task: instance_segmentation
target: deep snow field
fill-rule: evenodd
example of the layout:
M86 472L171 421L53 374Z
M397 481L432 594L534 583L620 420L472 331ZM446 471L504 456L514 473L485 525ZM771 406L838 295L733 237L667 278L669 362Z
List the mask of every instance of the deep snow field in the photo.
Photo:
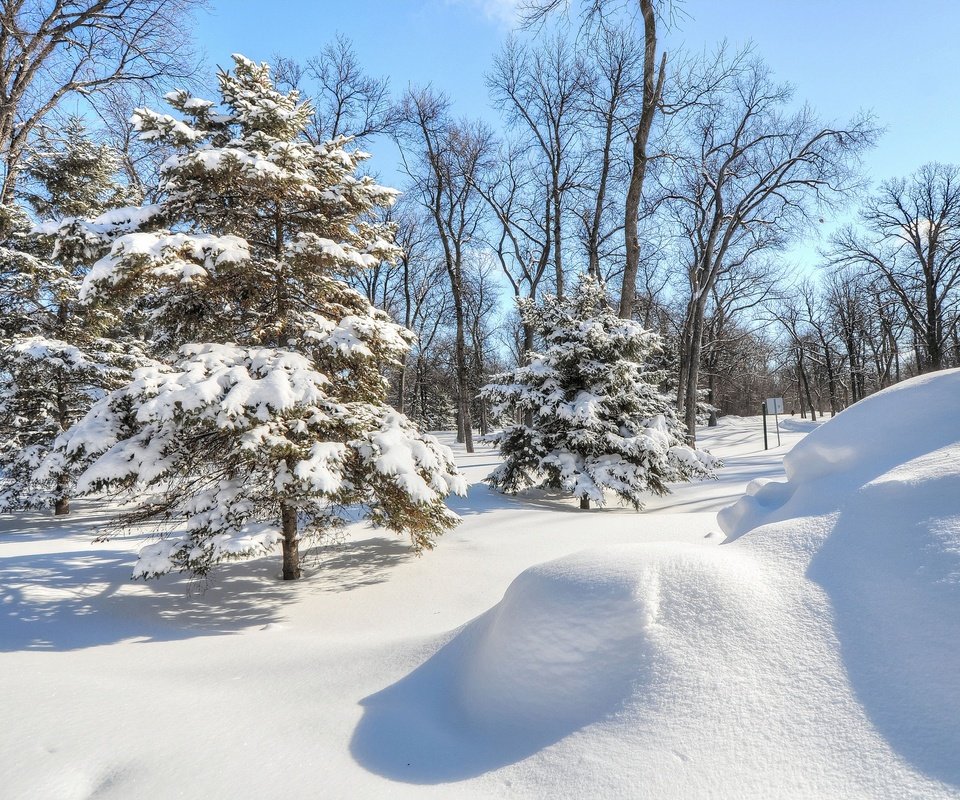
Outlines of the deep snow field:
M470 496L452 501L464 522L421 559L411 556L403 541L359 525L342 545L320 551L297 584L278 581L279 556L223 567L205 588L177 576L146 583L129 580L140 538L91 544L110 514L89 502L64 525L45 515L0 516L0 798L525 798L960 798L960 370L923 377L869 398L821 427L787 417L780 447L764 453L758 418L726 418L699 442L726 461L716 481L682 486L640 514L619 507L579 512L573 502L539 494L517 499L502 497L479 482L498 461L486 448L457 457L471 483Z

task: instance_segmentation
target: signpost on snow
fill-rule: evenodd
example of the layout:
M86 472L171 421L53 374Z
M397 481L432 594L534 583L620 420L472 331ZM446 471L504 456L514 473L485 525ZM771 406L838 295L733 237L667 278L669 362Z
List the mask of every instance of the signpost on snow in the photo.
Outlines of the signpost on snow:
M779 429L779 415L784 413L784 409L783 398L767 398L763 404L762 408L764 439L764 450L769 449L768 440L767 421L767 417L771 414L775 416L775 425L777 436L777 447L781 445Z

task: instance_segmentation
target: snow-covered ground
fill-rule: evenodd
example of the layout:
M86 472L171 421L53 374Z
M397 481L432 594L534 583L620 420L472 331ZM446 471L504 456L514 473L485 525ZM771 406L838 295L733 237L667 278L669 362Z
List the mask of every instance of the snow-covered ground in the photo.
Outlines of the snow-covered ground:
M960 797L960 423L950 420L945 401L960 396L960 372L872 398L804 439L812 424L786 419L780 447L764 453L758 418L727 418L699 442L726 461L717 481L681 487L640 514L616 507L580 513L573 502L543 495L511 500L478 482L498 461L489 450L457 457L471 483L470 495L452 503L464 522L422 558L411 557L402 540L357 528L342 546L322 552L298 584L277 581L278 558L227 566L205 591L178 577L138 584L129 580L139 539L90 544L107 515L90 504L64 525L40 514L0 518L0 798L176 797L201 798L558 797L690 798L709 797ZM739 500L721 519L731 540L725 546L716 511Z

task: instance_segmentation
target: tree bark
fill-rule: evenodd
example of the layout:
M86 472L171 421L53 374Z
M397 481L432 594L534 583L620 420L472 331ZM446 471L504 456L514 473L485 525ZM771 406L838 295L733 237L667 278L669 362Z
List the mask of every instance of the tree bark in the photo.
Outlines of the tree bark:
M297 510L285 502L282 507L281 516L283 568L283 580L295 580L301 578L298 536Z
M829 345L824 344L825 360L825 364L828 376L828 385L831 414L831 418L835 416L838 410L837 385L837 379Z
M808 378L804 364L802 347L797 347L798 370L803 391L805 395L807 404L809 408L812 422L816 422L816 412L813 401Z
M640 120L634 132L631 172L625 206L625 264L618 315L626 320L632 317L636 298L636 281L639 269L640 248L638 232L639 212L646 167L648 162L647 145L652 125L662 93L666 66L666 53L662 54L658 74L656 70L656 50L657 42L654 0L639 0L644 23L645 48L643 101Z
M704 317L707 292L702 288L696 300L690 317L689 338L686 343L688 347L686 358L684 385L685 390L683 408L685 425L687 429L688 444L692 447L696 445L696 426L700 363L702 351Z
M469 388L468 367L466 356L465 335L465 317L460 289L455 289L454 298L456 322L456 343L455 347L459 414L458 427L462 426L463 442L467 453L474 453L474 446L472 432L472 424L471 401Z
M590 499L584 495L580 500L579 508L582 510L590 510Z
M708 385L709 401L711 408L709 415L708 427L718 427L718 419L715 404L715 373L711 370L708 381Z

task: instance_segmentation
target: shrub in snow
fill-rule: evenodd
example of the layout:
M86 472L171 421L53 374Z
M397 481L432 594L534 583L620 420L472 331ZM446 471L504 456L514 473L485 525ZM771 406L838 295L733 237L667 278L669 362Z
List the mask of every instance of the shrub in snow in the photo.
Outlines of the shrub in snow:
M274 89L268 67L234 55L235 71L218 74L222 107L179 91L166 97L182 119L146 110L136 111L133 121L144 139L165 141L177 151L161 168L160 211L144 215L139 230L120 237L88 273L81 295L91 305L121 308L143 322L160 363L135 371L131 381L98 402L60 441L57 456L46 459L45 468L62 461L79 470L79 491L125 490L142 500L131 518L170 523L161 541L144 549L134 574L147 578L177 569L202 574L219 561L259 554L282 542L284 579L300 576L299 543L360 514L395 531L408 533L416 550L432 547L435 537L456 522L443 499L464 486L449 451L388 406L382 367L400 362L412 336L337 277L397 257L392 227L374 222L372 212L393 202L397 193L355 173L366 154L344 150L347 138L315 145L303 135L312 110L294 92L283 94Z
M49 469L39 481L34 473L56 438L80 418L107 389L117 386L142 357L138 346L118 334L116 320L108 315L94 315L78 305L81 282L90 264L105 251L115 230L106 213L103 219L84 220L79 214L94 217L124 199L124 189L114 180L120 161L110 148L90 142L80 121L71 120L58 138L44 134L30 156L26 173L32 191L25 193L36 214L51 220L31 230L24 214L10 210L11 232L0 254L0 304L5 315L0 341L0 449L0 511L53 505L57 514L68 514L72 480L64 469Z
M536 486L569 492L581 500L581 508L589 508L590 500L602 505L606 489L640 510L645 492L668 493L667 483L709 476L716 461L709 454L688 447L669 398L658 389L662 376L646 366L651 356L660 346L660 337L635 322L618 318L609 307L602 287L594 280L584 276L568 298L547 297L541 304L521 300L520 313L525 324L533 328L544 344L543 353L531 353L527 364L500 375L483 389L483 396L495 403L495 413L512 412L516 418L525 418L532 424L516 424L490 436L506 460L486 479L496 488L512 493Z

